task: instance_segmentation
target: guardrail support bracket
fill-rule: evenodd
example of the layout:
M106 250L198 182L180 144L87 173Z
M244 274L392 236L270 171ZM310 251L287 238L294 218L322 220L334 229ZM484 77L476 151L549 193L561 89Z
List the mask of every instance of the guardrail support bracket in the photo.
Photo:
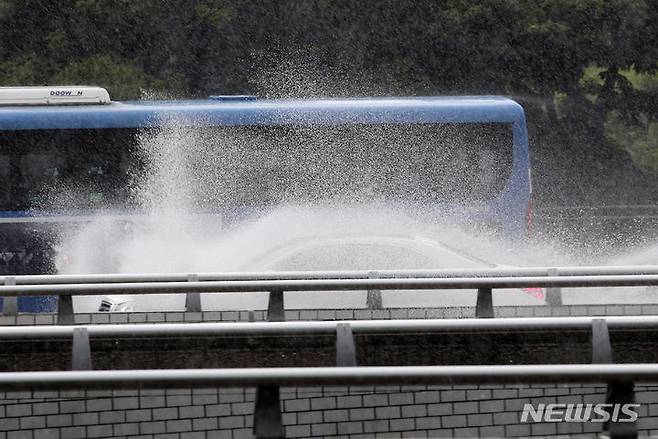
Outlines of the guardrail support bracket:
M267 320L271 322L280 322L285 321L285 315L283 291L279 290L274 290L269 293Z
M372 310L376 310L383 309L383 304L381 290L377 289L367 289L366 305L367 309ZM368 272L368 279L375 279L379 277L379 275L376 271Z
M285 432L282 423L282 417L280 405L280 390L278 385L259 385L257 390L254 413L254 425L253 430L255 438L279 439L285 437ZM269 292L267 320L271 322L281 322L285 321L284 292L280 290L273 290Z
M546 304L551 307L563 306L561 288L559 287L547 287L546 290ZM547 269L547 276L558 276L559 274L558 270L554 268Z
M476 318L493 318L494 316L492 293L492 288L480 288L477 293L476 310Z
M187 292L186 297L185 308L186 312L202 312L201 306L200 293L196 292ZM187 278L187 282L196 282L200 279L197 274L188 274Z
M608 364L613 362L612 354L612 350L607 323L604 319L592 319L592 364Z
M603 319L594 319L592 322L592 364L613 364L612 348L606 321ZM611 404L622 404L633 403L634 399L634 383L627 381L610 381L608 385L606 399L606 403ZM604 427L608 431L610 439L633 439L637 438L637 427L636 422L607 422Z
M58 299L57 325L74 325L73 297L69 295L60 295Z
M18 305L16 296L4 296L3 299L3 305L2 314L6 316L17 316L18 312ZM4 283L5 286L12 286L17 284L14 277L9 276L5 278Z
M86 328L74 328L73 333L72 358L71 370L92 370L92 364L90 344L88 333Z
M338 323L336 329L336 367L353 367L357 366L356 350L354 337L352 332L351 327L348 323Z
M279 386L275 385L259 385L257 390L254 413L254 423L253 430L255 438L260 439L279 439L285 437L285 433L282 423L282 417L280 403L280 395Z
M383 304L381 294L381 290L367 290L367 297L366 304L368 309L373 310L383 309Z

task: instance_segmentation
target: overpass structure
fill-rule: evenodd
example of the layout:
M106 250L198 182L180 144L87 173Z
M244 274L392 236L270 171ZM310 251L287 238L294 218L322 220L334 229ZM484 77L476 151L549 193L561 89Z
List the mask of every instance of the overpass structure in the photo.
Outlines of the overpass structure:
M488 386L564 384L598 384L607 386L605 404L627 404L636 401L636 387L658 383L658 316L588 316L516 318L495 318L494 289L540 288L545 294L547 307L560 307L562 288L657 287L658 266L639 267L536 267L523 269L337 272L153 274L60 276L6 276L0 279L0 294L4 299L4 313L9 316L16 311L12 298L22 295L59 295L57 326L0 326L0 392L85 390L229 388L244 387L256 388L253 406L253 434L257 437L286 437L281 389L295 387L412 386ZM269 292L267 322L160 323L117 325L75 325L71 297L85 295L186 293L188 312L200 310L199 293ZM434 290L438 296L444 290L478 291L473 319L285 321L284 291L368 291L368 307L381 307L381 290ZM605 424L610 437L637 437L643 418L635 422Z

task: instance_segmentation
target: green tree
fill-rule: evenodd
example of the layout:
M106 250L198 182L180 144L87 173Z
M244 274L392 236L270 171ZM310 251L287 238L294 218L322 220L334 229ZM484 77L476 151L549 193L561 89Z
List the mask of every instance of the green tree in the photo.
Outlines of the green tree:
M68 64L64 69L54 75L52 84L73 84L96 85L106 87L114 99L128 99L141 96L145 91L161 89L163 83L147 74L141 69L123 61L116 60L107 55L100 55Z
M658 90L641 85L635 78L654 78L658 69L658 2L651 0L485 0L481 1L319 0L0 0L0 84L6 85L66 82L92 83L108 86L115 98L138 98L144 88L161 95L195 97L219 93L254 93L268 96L462 94L507 94L522 102L527 113L533 149L539 203L564 203L639 202L658 199L655 159L655 125L658 114Z

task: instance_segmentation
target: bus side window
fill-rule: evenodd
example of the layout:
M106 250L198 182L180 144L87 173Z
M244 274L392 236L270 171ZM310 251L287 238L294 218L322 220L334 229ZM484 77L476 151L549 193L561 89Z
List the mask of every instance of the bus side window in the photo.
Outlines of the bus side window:
M495 168L495 155L491 148L482 148L477 151L478 161L478 165L480 173L480 184L485 187L494 186L496 177L493 171Z
M26 205L31 207L36 205L40 205L51 200L42 198L47 197L49 192L58 189L57 185L62 174L62 170L60 164L61 160L57 157L49 154L38 154L30 153L21 157L20 162L21 177L19 181L22 189L26 195L25 201Z
M85 193L83 202L91 206L100 205L104 202L108 188L108 180L109 176L105 159L101 154L93 154L87 157L87 161L84 168L80 170L85 174L80 176L81 180L85 182L84 189L81 188Z

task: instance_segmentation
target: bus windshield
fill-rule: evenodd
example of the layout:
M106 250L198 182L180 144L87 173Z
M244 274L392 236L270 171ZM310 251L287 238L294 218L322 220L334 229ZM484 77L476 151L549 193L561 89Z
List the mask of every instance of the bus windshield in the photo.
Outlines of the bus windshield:
M82 209L105 207L124 208L132 206L131 187L149 167L162 148L176 148L193 181L185 183L195 186L195 207L203 209L244 206L265 206L283 203L349 202L380 201L431 203L456 203L491 199L503 190L512 170L512 125L504 123L445 123L437 124L408 123L404 124L346 124L218 126L194 127L177 126L143 129L77 129L0 131L0 176L6 183L0 190L0 209L4 211Z

